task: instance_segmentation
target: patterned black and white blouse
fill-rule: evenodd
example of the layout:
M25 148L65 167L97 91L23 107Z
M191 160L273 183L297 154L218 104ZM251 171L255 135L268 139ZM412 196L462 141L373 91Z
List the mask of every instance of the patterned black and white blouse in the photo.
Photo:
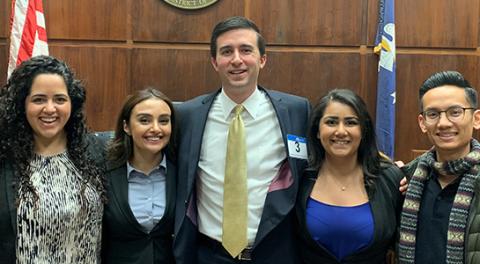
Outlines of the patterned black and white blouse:
M39 200L35 203L31 193L28 198L20 200L17 212L17 243L16 247L17 263L89 263L100 263L101 234L103 207L100 196L91 185L86 187L83 200L81 194L81 186L82 180L76 168L68 157L67 152L51 156L43 157L36 154L31 163L32 172L31 181L38 194ZM82 211L82 202L85 207ZM18 197L23 197L21 192Z

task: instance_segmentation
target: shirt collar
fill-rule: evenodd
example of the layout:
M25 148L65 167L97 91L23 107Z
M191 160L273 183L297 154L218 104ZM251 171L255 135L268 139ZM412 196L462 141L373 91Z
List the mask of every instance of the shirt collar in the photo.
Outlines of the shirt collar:
M246 111L252 119L256 118L259 106L262 102L262 93L257 86L253 93L242 103ZM237 104L231 99L227 95L222 87L221 92L218 97L219 102L221 103L224 115L225 120L228 120L228 118Z
M156 168L152 170L152 172L156 170L160 169L164 168L163 169L166 174L167 169L166 162L166 156L163 152L163 157L161 161ZM130 178L132 172L136 172L139 173L144 174L144 173L138 170L131 165L129 161L127 161L127 178Z

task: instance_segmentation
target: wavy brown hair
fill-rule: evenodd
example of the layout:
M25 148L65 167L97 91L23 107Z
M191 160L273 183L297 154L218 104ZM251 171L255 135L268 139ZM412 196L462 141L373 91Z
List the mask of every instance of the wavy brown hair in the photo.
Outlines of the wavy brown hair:
M113 167L117 167L126 163L133 153L133 141L132 136L128 135L124 130L124 123L129 124L132 111L136 105L150 98L157 98L165 102L169 106L171 113L170 119L172 131L170 139L165 151L168 158L173 161L175 160L175 132L176 126L174 109L172 101L164 94L155 88L153 87L148 87L144 89L137 91L132 95L128 97L122 107L117 119L115 133L114 137L108 146L107 157Z
M34 142L33 131L26 118L25 103L26 97L30 94L32 83L39 74L55 74L62 77L66 85L68 94L71 100L71 115L64 128L67 136L67 153L82 178L81 195L83 199L87 183L93 186L105 202L105 192L102 168L88 150L87 131L83 109L86 97L85 89L80 81L74 78L74 74L64 62L50 56L38 56L25 61L15 69L0 93L0 125L2 132L0 139L0 161L4 160L12 164L15 176L14 189L20 189L23 194L32 193L36 202L38 195L30 179L31 173L30 163L34 155ZM20 199L25 198L23 195Z

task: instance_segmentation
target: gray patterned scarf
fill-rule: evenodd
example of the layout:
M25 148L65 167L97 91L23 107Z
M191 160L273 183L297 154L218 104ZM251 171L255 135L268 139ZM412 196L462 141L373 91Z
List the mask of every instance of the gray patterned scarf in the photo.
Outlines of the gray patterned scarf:
M477 140L471 139L471 151L463 158L457 160L442 162L435 162L435 153L433 149L429 151L417 158L418 164L409 184L404 203L401 215L399 249L399 263L415 263L415 253L416 237L418 216L420 205L425 183L428 179L432 169L443 175L457 175L461 177L459 186L455 196L449 218L447 241L446 264L460 264L464 263L464 243L470 204L474 195L475 182L479 176L480 166L480 144Z

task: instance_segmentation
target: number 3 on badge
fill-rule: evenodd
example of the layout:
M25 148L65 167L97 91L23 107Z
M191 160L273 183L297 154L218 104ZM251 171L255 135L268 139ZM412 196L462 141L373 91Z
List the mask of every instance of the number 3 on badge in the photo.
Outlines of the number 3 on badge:
M307 159L307 150L306 139L303 137L295 136L297 135L288 134L287 136L288 148L289 156L295 158L303 159Z

